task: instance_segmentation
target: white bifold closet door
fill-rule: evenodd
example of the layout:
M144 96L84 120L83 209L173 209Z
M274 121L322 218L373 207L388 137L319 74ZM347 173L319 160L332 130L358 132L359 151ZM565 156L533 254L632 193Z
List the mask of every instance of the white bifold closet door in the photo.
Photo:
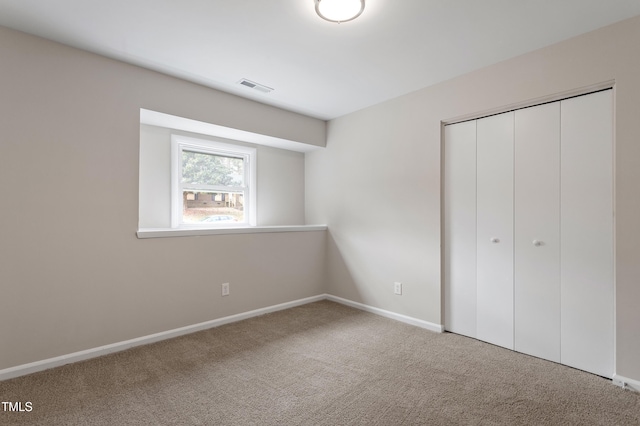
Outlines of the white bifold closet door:
M513 160L514 150L514 112L509 112L477 120L477 167L476 174L477 196L477 306L477 326L476 338L510 349L514 349L513 258L514 231L513 226L514 168Z
M515 114L515 275L514 283L515 339L515 350L560 363L560 185L560 102L548 104L517 110Z
M614 372L613 165L613 96L612 89L595 93L452 125L445 127L444 194L444 239L445 326L447 330L611 378Z
M445 307L445 323L449 331L476 338L476 191L476 120L445 127L444 182L446 195L444 209L445 219L444 238L449 243L444 246Z
M608 377L613 375L614 340L613 231L613 110L612 91L609 90L561 101L561 265L561 359L564 364Z

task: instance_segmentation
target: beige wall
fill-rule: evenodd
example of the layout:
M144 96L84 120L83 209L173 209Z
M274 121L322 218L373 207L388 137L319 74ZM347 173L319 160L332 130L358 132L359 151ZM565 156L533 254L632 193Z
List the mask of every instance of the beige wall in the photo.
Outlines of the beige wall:
M562 93L615 79L616 137L616 243L616 373L626 377L640 379L640 284L640 225L640 67L640 16L495 65L328 122L327 149L308 154L306 160L307 221L311 223L327 223L329 227L328 248L327 252L329 293L436 323L442 323L441 228L441 121ZM393 296L393 281L403 281L404 296ZM379 203L382 197L390 203Z
M256 133L321 146L325 140L325 122L215 91L190 83L0 27L0 200L0 318L0 369L32 362L323 293L325 232L270 233L138 240L135 235L138 225L138 187L140 107ZM231 282L231 296L220 298L220 283ZM301 217L302 201L293 215Z

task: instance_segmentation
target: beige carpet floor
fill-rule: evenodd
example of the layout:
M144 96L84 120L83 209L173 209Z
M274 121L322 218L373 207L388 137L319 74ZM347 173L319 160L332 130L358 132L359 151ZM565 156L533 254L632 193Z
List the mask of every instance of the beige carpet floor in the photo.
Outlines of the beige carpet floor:
M0 398L4 401L31 401L32 412L0 412L0 425L433 425L640 425L640 394L617 387L604 378L453 334L438 334L330 302L324 301L303 306L7 381L0 382Z

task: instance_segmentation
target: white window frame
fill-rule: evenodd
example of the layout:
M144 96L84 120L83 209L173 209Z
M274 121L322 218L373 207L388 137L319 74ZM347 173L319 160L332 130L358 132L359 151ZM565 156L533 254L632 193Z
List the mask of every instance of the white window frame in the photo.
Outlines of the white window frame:
M255 148L212 140L199 139L180 135L171 135L171 227L175 229L191 229L198 228L202 229L231 227L256 226L257 207L256 198L257 187L256 170L256 152ZM224 193L227 189L244 191L244 222L230 224L226 223L187 224L182 222L183 204L182 161L182 153L185 150L206 154L228 156L243 158L244 162L244 187L232 187L205 185L201 185L201 189L212 191L217 189Z

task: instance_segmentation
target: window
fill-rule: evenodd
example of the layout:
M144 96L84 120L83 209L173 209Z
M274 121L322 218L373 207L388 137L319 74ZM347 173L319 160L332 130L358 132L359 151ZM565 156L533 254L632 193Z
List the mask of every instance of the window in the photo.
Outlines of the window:
M172 151L171 157L172 165L171 178L172 182L171 201L172 208L171 221L173 228L202 228L249 225L256 226L255 202L256 176L255 170L256 150L249 147L176 135L171 135Z

